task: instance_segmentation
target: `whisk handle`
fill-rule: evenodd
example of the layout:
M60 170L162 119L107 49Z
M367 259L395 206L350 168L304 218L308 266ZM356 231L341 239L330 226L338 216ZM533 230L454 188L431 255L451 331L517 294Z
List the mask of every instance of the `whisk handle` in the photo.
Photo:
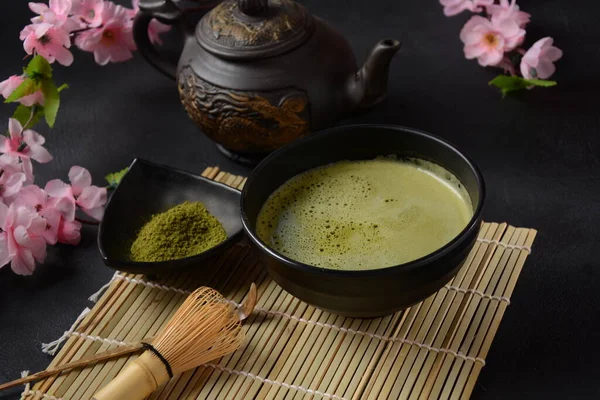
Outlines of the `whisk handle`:
M92 397L92 400L142 400L146 398L161 385L169 380L169 376L164 365L155 355L146 350L140 357L130 363L110 382Z

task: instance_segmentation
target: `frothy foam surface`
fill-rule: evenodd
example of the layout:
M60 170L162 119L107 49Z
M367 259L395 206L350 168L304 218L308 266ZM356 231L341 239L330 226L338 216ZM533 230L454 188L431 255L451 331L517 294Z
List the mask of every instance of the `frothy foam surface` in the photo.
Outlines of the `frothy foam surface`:
M378 269L408 262L433 252L451 241L467 224L473 214L470 198L456 177L438 165L419 159L397 160L390 157L364 161L344 161L311 170L292 178L270 196L259 213L257 227L258 236L272 248L290 258L310 265L333 269L352 270Z

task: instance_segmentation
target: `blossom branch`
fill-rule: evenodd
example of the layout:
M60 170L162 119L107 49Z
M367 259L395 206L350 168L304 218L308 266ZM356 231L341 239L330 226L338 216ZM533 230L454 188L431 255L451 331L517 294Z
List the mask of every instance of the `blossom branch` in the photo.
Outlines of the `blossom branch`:
M43 116L50 127L54 125L60 102L60 93L67 85L57 87L52 78L52 63L56 62L65 66L71 65L74 58L70 48L74 45L81 50L94 53L95 60L99 65L131 59L135 48L132 32L133 20L138 11L138 0L132 0L132 10L107 0L50 0L49 4L41 3L29 3L29 7L37 16L19 33L26 53L24 59L31 58L22 75L14 75L0 83L0 93L8 103L20 103L9 120L6 138L0 135L0 243L17 243L9 251L7 246L0 246L0 268L8 264L15 273L25 275L33 273L37 263L44 263L47 245L62 243L77 245L81 239L80 230L83 224L96 226L102 218L107 200L107 188L91 185L92 177L85 168L74 166L68 171L69 184L53 179L42 188L34 184L33 162L46 163L52 160L52 156L44 146L45 139L32 128ZM153 19L149 25L148 34L152 43L160 43L159 35L171 28ZM115 187L127 170L111 174L111 187ZM88 215L92 219L76 217L77 209Z
M23 129L26 129L31 126L30 125L32 122L37 110L35 105L34 104L31 108L30 114L29 118L25 124L24 123Z
M74 36L82 32L90 31L89 30L95 29L97 28L87 27L75 30L70 32L69 35ZM102 27L103 26L99 26L98 29L101 29Z
M498 64L498 67L503 69L506 73L507 72L512 76L518 76L515 68L512 62L508 57L504 57L500 64Z
M95 221L91 220L83 219L79 217L75 217L75 221L79 222L83 224L90 225L99 225L99 221Z
M460 38L464 44L464 54L467 59L476 59L481 66L502 68L509 76L502 79L495 79L490 83L501 89L504 95L509 91L538 86L549 87L557 84L553 81L547 81L555 72L554 63L562 57L562 51L553 45L553 38L546 37L537 41L526 51L520 47L525 39L526 33L525 29L531 18L530 14L520 10L515 0L439 0L444 7L444 14L448 16L456 15L467 10L477 15L471 17L460 32ZM513 59L520 63L518 69Z

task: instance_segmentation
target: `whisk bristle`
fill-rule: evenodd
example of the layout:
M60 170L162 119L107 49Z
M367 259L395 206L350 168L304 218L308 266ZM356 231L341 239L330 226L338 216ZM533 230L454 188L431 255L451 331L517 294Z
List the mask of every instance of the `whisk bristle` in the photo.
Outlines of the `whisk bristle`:
M234 351L242 344L244 337L239 317L235 312L234 306L219 293L211 288L201 287L188 296L182 305L152 343L154 347L168 362L174 374L181 373L197 366L216 359Z

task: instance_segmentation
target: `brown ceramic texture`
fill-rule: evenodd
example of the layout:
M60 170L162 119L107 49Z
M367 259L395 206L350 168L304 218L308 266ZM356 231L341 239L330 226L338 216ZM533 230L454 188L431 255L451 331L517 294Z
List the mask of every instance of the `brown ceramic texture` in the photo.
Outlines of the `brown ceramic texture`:
M188 114L208 137L232 151L256 153L272 151L308 133L310 117L306 93L298 90L285 90L265 92L237 91L219 88L197 77L188 66L179 73L179 91L182 103Z

